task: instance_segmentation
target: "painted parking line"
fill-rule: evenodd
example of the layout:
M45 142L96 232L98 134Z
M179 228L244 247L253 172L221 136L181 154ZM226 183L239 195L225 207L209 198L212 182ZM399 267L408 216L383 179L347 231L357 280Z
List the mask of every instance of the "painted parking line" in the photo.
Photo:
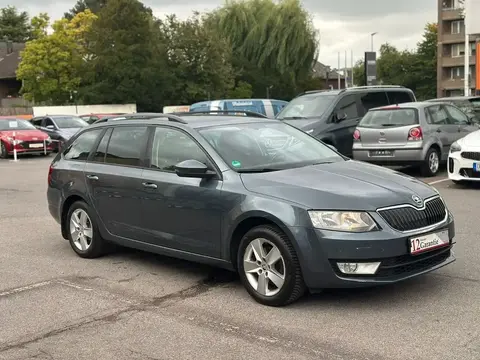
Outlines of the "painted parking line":
M433 181L428 183L430 185L432 185L440 183L451 180L448 178L443 178L445 179L441 179Z

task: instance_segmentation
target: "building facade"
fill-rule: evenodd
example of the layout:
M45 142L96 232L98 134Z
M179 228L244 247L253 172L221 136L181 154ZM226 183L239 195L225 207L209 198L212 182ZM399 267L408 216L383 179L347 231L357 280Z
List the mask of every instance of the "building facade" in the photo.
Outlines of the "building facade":
M460 96L464 95L464 82L465 74L464 67L466 50L469 54L469 82L471 94L475 94L475 87L476 83L475 70L476 38L480 38L480 34L476 35L470 35L470 43L467 50L465 47L465 28L460 1L458 0L438 0L438 45L437 68L437 97L456 96Z

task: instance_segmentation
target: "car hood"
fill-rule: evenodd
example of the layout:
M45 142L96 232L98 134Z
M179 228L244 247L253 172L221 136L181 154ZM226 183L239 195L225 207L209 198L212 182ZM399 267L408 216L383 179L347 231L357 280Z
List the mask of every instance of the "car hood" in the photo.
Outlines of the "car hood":
M40 140L42 141L48 138L48 135L39 130L35 130L33 129L31 130L26 130L4 131L0 131L0 135L13 138L14 132L15 134L15 140L30 141Z
M58 133L63 137L66 139L68 139L74 135L80 130L83 129L80 127L78 128L63 128L59 129Z
M478 148L480 147L480 130L477 130L467 135L458 141L461 146L473 148L473 147Z
M407 203L415 205L412 199L413 194L424 199L438 194L432 187L414 178L392 170L378 166L351 160L342 162L309 166L266 173L248 174L240 174L246 189L252 192L281 199L304 206L310 209L361 210L373 211L378 208Z

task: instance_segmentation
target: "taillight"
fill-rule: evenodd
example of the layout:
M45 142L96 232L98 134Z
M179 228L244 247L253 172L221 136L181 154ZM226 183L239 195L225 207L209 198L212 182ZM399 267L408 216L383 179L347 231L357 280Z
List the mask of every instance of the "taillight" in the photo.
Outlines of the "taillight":
M53 167L51 164L48 171L48 185L51 185L52 183L52 179Z
M354 141L355 140L360 140L361 134L360 136L360 131L357 129L356 129L353 134Z
M415 128L411 128L408 133L408 140L411 141L418 141L423 139L423 136L421 127L413 127Z

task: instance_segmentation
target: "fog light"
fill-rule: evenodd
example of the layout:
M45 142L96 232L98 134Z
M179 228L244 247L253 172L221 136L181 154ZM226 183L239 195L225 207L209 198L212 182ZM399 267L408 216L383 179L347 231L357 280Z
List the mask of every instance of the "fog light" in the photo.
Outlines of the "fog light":
M340 271L345 274L371 275L375 274L377 270L381 263L380 262L366 263L350 263L339 262L337 265Z

